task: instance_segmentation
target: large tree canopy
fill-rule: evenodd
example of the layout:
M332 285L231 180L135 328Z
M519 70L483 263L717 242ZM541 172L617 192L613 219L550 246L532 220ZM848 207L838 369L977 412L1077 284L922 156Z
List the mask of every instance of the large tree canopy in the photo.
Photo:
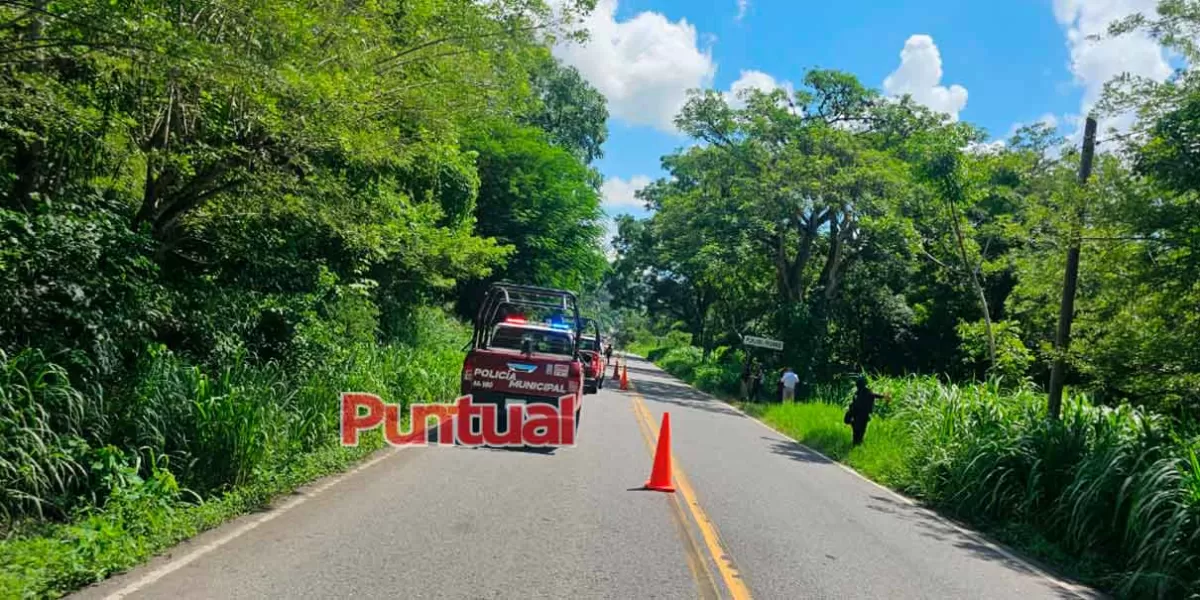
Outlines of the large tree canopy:
M288 353L280 337L299 339L302 325L348 296L368 298L384 335L401 335L411 308L445 298L460 283L484 281L496 274L580 288L599 277L598 198L589 162L600 155L607 115L603 97L550 55L549 41L575 35L575 20L593 1L556 2L554 11L542 0L314 2L246 0L101 2L33 0L0 4L0 200L13 248L0 251L5 297L0 313L25 325L0 328L3 348L14 351L28 345L106 347L136 353L138 343L119 340L143 335L202 356L235 338L266 358ZM95 258L48 260L48 247L27 241L57 229L62 239L94 218L106 224L75 253L91 252ZM155 310L140 311L129 299L156 298ZM125 265L104 262L133 251ZM90 272L109 273L101 288Z
M1195 249L1200 241L1197 222L1196 94L1190 71L1165 84L1126 80L1137 93L1110 91L1109 105L1137 108L1143 116L1119 152L1100 155L1087 188L1078 183L1079 154L1044 124L1022 128L1003 146L981 144L984 134L969 124L951 121L905 99L884 98L843 72L810 71L796 92L747 90L736 106L716 90L694 93L676 123L699 143L663 158L668 175L640 192L655 214L645 221L620 220L608 287L616 302L644 309L660 329L683 328L707 351L720 344L739 344L741 334L765 334L785 340L784 361L800 367L809 384L844 370L929 371L965 376L1002 375L1010 381L1045 380L1053 353L1065 247L1078 236L1085 244L1071 363L1073 385L1082 385L1107 400L1131 399L1186 416L1200 410L1200 331L1192 308L1200 303ZM1161 22L1135 21L1121 27L1146 26L1166 40L1181 38L1186 14L1168 12Z

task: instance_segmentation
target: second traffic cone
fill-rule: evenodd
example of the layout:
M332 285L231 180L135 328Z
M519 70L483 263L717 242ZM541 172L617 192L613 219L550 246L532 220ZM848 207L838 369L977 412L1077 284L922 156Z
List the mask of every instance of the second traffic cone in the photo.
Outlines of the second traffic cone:
M628 390L628 378L627 365L625 365L621 372L620 383L620 390Z
M613 365L613 372L612 379L620 381L620 371L619 358L617 362L616 360Z
M670 492L675 492L672 480L672 464L670 444L670 423L669 414L664 412L651 474L643 489L655 491Z

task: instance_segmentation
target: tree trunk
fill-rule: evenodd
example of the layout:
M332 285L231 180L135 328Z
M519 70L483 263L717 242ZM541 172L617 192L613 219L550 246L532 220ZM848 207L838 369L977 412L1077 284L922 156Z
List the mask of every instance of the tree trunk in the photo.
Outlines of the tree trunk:
M1052 418L1060 418L1067 357L1071 341L1071 333L1077 285L1081 238L1085 221L1085 205L1081 202L1077 209L1071 235L1064 276L1063 292L1055 343L1055 357L1052 367L1048 399L1048 410ZM1080 187L1085 187L1092 171L1097 123L1090 116L1086 121L1079 177Z
M708 325L708 319L709 309L712 303L712 294L705 290L698 290L696 302L697 317L699 340L702 351L702 356L703 360L707 360L711 352L711 334Z
M951 211L952 225L961 259L963 268L967 273L971 284L978 297L983 315L989 351L989 369L996 366L996 353L995 342L989 308L984 290L976 274L976 270L970 263L965 247L965 241L961 229L955 198L958 191L956 184L947 196Z
M45 145L39 140L31 143L19 143L13 158L15 179L12 190L12 197L18 207L24 210L33 209L29 198L33 193L41 191ZM50 0L38 0L28 9L32 17L28 25L21 34L24 44L35 45L41 39L46 17L45 10ZM33 62L31 66L21 68L33 71L41 71L45 62L39 59L44 58L45 50L40 48L34 51L39 60Z

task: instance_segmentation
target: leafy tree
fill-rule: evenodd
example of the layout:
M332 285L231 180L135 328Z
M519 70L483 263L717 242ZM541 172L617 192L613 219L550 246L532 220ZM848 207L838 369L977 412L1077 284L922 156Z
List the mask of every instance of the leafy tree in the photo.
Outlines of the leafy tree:
M41 236L77 205L101 223L125 222L130 239L98 241L86 263L97 272L136 272L138 284L121 298L154 297L164 310L129 320L123 300L100 314L75 312L81 329L107 331L102 319L123 319L138 340L154 338L197 359L221 360L243 345L260 359L283 358L299 350L306 326L334 317L350 296L373 305L363 329L391 338L403 335L407 317L418 305L441 301L460 281L487 278L511 255L531 277L571 282L596 278L601 266L590 216L543 208L518 218L530 231L553 230L546 245L501 245L478 219L480 187L497 200L503 166L479 160L465 145L487 140L480 127L510 132L551 168L589 189L573 188L542 172L521 187L548 197L578 196L580 208L595 202L593 176L581 162L597 155L604 136L604 101L573 72L553 62L547 44L556 37L577 37L573 23L595 3L590 0L556 3L554 12L541 0L300 3L235 0L189 3L142 0L115 4L82 0L49 3L34 0L0 4L0 200L8 224ZM35 333L63 328L64 310L33 291L43 277L65 290L81 284L85 296L99 289L95 280L39 270L37 255L13 250L3 273L30 319L4 340L7 350L42 340L54 351L72 342ZM532 123L548 131L535 142L532 129L516 123ZM127 352L139 352L138 342L122 337Z
M602 277L605 261L599 245L602 232L598 175L565 149L552 145L542 130L496 121L475 133L468 141L469 147L478 154L480 189L476 213L478 234L495 239L512 252L505 266L495 271L493 278L529 284L578 290ZM477 280L460 288L461 304L469 314L486 281Z
M606 275L605 284L614 308L620 309L645 310L649 289L646 279L646 272L654 263L650 256L653 240L647 229L647 221L637 219L629 215L618 215L614 221L616 231L611 243L615 256Z
M586 82L574 67L565 66L552 59L546 59L533 73L532 85L534 90L537 106L526 120L528 124L542 129L553 143L568 150L588 164L603 156L602 146L607 137L607 127L608 113L605 100L602 94Z

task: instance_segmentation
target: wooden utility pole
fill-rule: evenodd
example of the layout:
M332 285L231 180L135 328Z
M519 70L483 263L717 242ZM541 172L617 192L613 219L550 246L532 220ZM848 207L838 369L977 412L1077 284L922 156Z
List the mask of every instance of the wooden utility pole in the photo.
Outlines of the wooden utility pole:
M1081 200L1077 208L1076 221L1071 228L1058 325L1055 343L1055 353L1050 380L1048 406L1050 417L1057 419L1061 415L1062 400L1067 354L1069 350L1079 267L1082 231L1085 214L1084 206L1085 202ZM1095 147L1097 122L1089 116L1086 121L1079 175L1080 186L1085 187L1091 173Z

